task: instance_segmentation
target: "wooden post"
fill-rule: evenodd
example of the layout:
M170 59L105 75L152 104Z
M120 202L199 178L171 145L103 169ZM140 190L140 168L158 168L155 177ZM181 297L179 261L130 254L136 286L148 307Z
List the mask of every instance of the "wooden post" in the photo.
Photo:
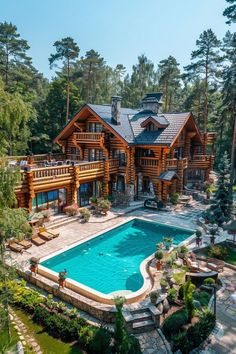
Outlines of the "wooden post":
M80 185L79 176L80 170L80 166L73 166L73 174L72 191L72 203L77 203L78 201L78 189Z
M179 179L177 183L177 192L182 193L183 189L184 173L183 164L183 160L178 160L177 165L177 173L179 177Z
M32 210L32 202L34 197L35 197L33 181L33 172L29 170L28 172L27 170L27 174L28 196L27 207L30 213Z
M109 194L109 187L108 183L110 179L109 170L109 160L107 159L105 159L104 164L104 174L102 190L103 197L107 197Z

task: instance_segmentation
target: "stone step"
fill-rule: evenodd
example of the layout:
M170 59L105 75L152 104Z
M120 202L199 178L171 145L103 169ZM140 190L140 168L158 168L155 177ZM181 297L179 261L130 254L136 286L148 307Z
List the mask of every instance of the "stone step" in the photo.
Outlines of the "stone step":
M124 317L126 322L129 323L127 322L131 322L133 323L147 320L152 319L151 313L148 311L144 312L137 313L131 314L133 313L125 314Z
M141 333L151 331L155 328L155 325L153 320L146 320L144 321L136 322L132 324L133 333Z
M47 229L55 229L66 225L73 222L78 221L79 221L78 216L73 216L75 217L68 217L64 220L53 223L49 225L47 225Z

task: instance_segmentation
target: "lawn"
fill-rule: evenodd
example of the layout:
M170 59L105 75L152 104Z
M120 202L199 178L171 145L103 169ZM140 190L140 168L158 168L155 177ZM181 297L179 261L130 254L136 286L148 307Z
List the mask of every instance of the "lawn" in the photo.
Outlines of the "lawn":
M22 310L14 308L14 310L17 315L22 321L28 329L28 333L32 333L32 335L36 340L40 346L44 354L81 354L86 352L81 351L81 350L77 344L78 343L65 343L59 340L54 338L46 333L40 325L36 324L31 320L29 318Z

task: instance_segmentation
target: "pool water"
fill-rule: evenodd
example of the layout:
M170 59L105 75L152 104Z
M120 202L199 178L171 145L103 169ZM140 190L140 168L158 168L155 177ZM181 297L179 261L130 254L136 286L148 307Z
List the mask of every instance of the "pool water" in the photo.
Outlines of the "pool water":
M164 236L169 236L173 237L173 244L177 245L193 234L193 230L184 229L142 220L140 219L133 219L133 220L119 226L103 234L70 249L42 262L41 265L57 272L61 271L65 269L68 271L68 277L100 292L107 294L122 290L136 291L142 287L144 281L140 271L140 265L143 260L155 252L157 243L162 242Z

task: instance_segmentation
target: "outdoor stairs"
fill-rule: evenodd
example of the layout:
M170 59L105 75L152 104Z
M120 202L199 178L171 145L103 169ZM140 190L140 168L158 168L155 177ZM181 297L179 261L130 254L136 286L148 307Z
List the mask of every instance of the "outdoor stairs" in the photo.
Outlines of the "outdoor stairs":
M52 216L52 220L46 223L45 224L46 228L49 229L56 229L58 228L66 225L73 222L78 221L78 216L68 216L64 214L59 214L53 217Z
M154 305L150 304L149 305L137 307L138 308L134 308L126 306L122 311L124 319L125 319L126 327L129 333L137 334L151 331L157 327L159 326L159 317L161 313L159 311Z

